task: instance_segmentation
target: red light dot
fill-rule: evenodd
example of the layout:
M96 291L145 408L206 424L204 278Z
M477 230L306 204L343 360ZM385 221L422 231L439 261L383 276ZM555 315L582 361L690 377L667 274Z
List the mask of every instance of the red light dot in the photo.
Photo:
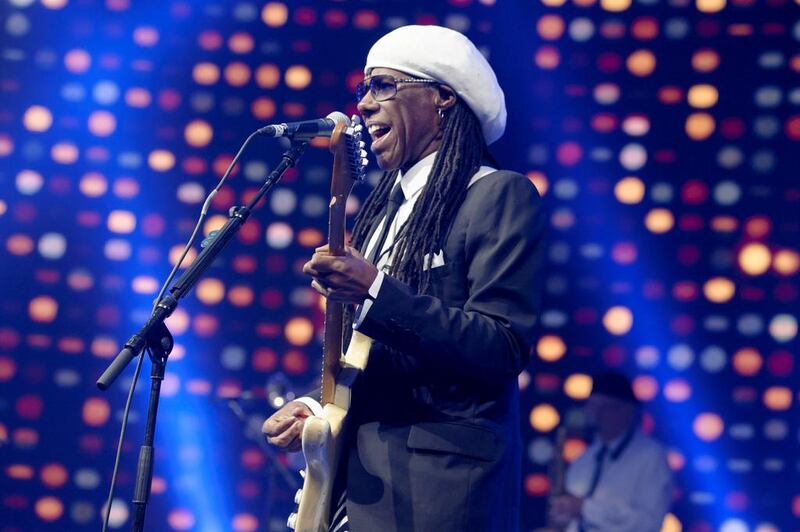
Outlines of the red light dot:
M17 399L16 404L16 411L19 416L24 419L38 419L42 414L44 406L44 402L40 396L30 394L32 395L25 395Z
M309 363L306 354L297 350L291 350L286 352L281 363L285 372L292 375L298 375L304 373L308 370Z
M68 481L68 472L66 468L60 464L56 463L52 463L43 467L40 472L40 477L43 484L48 487L55 488L63 486Z
M13 378L16 373L17 368L16 363L12 358L5 356L0 356L0 382L5 382L9 381Z
M558 146L556 155L558 162L564 166L574 166L581 160L583 153L581 146L574 142L565 142Z
M548 476L540 473L535 473L526 476L524 484L526 493L530 496L535 497L542 497L548 494L550 487L550 482Z

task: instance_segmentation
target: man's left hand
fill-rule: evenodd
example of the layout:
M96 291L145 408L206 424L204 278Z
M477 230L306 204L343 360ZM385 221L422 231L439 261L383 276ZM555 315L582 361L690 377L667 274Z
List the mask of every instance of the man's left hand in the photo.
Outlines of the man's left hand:
M345 303L361 304L369 295L369 290L379 271L371 264L354 248L348 246L344 249L345 254L340 256L331 255L328 244L315 249L314 255L303 267L303 272L312 277L312 286L316 291L330 300Z

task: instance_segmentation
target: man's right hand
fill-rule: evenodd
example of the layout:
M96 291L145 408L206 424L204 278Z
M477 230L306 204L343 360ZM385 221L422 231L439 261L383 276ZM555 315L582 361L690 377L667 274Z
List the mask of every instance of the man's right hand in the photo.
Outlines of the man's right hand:
M291 401L285 405L269 417L262 425L262 432L265 434L267 442L286 451L296 451L301 449L301 440L305 419L313 414L308 406L301 402L297 401Z

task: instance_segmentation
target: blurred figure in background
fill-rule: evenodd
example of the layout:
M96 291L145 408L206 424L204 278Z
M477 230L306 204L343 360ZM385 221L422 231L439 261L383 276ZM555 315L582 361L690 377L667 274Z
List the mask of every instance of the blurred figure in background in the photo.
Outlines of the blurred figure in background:
M639 430L640 408L629 381L625 375L615 372L607 372L594 376L592 391L585 406L586 421L596 430L595 440L578 459L571 464L566 475L566 494L551 498L550 520L568 532L658 532L669 509L672 497L672 477L663 445Z

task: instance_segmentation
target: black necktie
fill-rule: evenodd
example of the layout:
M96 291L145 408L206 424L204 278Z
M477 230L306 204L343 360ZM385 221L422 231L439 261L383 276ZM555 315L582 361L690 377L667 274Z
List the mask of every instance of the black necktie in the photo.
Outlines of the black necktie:
M591 497L597 487L601 476L604 458L607 453L608 449L605 443L601 448L597 454L595 458L596 462L592 482L588 491L585 496L585 498Z
M391 191L386 208L383 227L376 245L371 249L366 259L374 265L381 256L381 252L389 232L390 228L400 206L404 202L405 197L399 182L398 182Z

